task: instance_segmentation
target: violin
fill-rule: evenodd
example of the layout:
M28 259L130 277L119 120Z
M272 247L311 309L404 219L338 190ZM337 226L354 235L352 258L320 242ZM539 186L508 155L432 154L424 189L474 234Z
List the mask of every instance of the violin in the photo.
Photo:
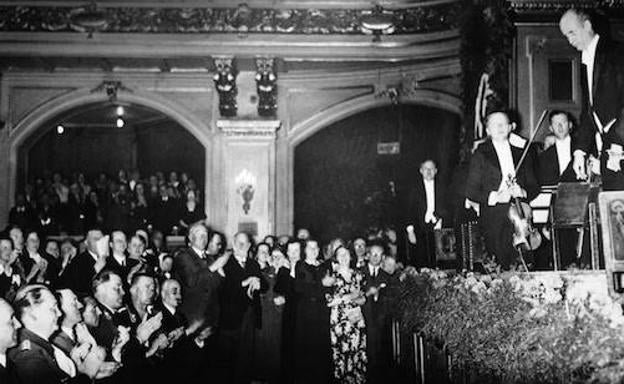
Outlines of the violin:
M508 213L508 217L514 228L513 239L513 246L521 251L531 251L537 249L541 244L542 238L538 230L532 224L533 216L532 209L528 203L522 201L517 197L512 197ZM510 178L507 183L508 187L518 186L516 180L510 176Z

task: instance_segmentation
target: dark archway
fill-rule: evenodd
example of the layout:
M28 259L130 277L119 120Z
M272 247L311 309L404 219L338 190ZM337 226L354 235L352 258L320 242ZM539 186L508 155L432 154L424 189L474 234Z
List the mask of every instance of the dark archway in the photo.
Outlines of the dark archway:
M172 170L188 172L196 181L202 191L205 174L205 150L203 145L187 130L171 118L153 109L135 104L122 103L124 125L121 129L116 126L118 104L104 102L83 105L64 112L42 124L39 130L27 138L18 149L17 191L28 181L57 172L69 175L79 172L84 173L87 178L94 178L98 173L103 172L113 175L120 169L130 170L138 169L143 176L159 171L167 172ZM58 125L63 125L64 130L61 135L57 130Z
M433 107L417 105L400 105L376 108L359 113L337 122L320 131L299 144L295 150L294 191L294 217L295 227L306 227L324 242L336 236L350 238L373 226L384 225L398 225L402 219L401 212L410 184L418 174L419 165L424 159L433 158L438 162L440 180L446 185L458 160L459 145L460 117L455 113ZM400 141L401 151L400 155L382 155L377 152L377 143Z

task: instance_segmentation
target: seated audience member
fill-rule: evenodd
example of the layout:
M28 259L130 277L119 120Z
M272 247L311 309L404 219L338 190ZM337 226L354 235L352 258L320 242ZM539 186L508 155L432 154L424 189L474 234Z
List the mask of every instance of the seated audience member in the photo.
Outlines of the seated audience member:
M196 192L193 190L188 190L186 193L186 197L185 201L181 204L178 215L178 224L182 229L182 233L186 234L191 225L202 220L206 219L206 215L202 206L198 201L196 197Z
M99 307L97 301L93 297L89 296L85 296L82 300L83 304L82 311L82 316L84 323L87 327L90 333L93 334L94 329L98 327L102 313Z
M30 231L26 237L26 244L25 249L20 256L21 263L24 268L27 283L45 283L54 286L58 279L58 274L60 270L60 261L40 250L40 238L36 231Z
M104 270L93 279L93 291L101 313L98 326L93 330L93 335L98 345L104 347L107 353L107 361L116 361L122 363L122 367L114 375L117 381L128 384L153 378L151 365L147 359L149 352L154 352L150 343L150 337L160 328L162 315L142 318L138 324L134 324L134 331L130 331L133 325L128 320L127 308L123 306L124 298L123 284L120 277L112 271Z
M15 263L17 260L17 253L13 248L13 240L9 237L0 237L0 298L12 301L17 291L22 284L23 278L15 267Z
M90 379L96 378L100 379L111 376L119 367L118 363L114 362L105 362L106 352L103 348L99 347L83 322L81 313L82 305L74 293L68 289L64 289L57 292L62 313L62 318L60 327L52 336L50 340L54 345L63 351L66 355L71 357L78 371L83 375Z
M10 209L9 215L9 219L8 224L11 226L17 226L26 229L33 228L35 224L35 214L30 205L26 201L24 194L18 194L16 197L15 206Z
M64 287L68 284L66 280L67 278L66 272L69 265L77 255L77 248L73 240L69 238L67 238L62 241L60 248L60 267L58 285L60 287Z
M305 241L309 239L310 237L310 233L308 229L304 228L299 228L297 231L296 235L295 237L300 240L303 241Z
M60 384L76 376L76 368L72 360L63 352L48 341L52 335L58 328L58 321L61 315L54 294L45 286L38 283L21 288L17 293L14 304L16 312L23 327L19 332L18 345L9 352L9 358L14 362L19 384Z
M5 300L0 298L0 383L5 384L19 384L16 370L12 361L7 356L7 350L17 345L17 330L22 326L15 317L13 309Z
M102 230L97 229L92 229L87 232L85 243L87 249L73 259L66 268L63 280L65 286L62 288L69 288L80 297L91 295L91 282L94 276L103 269L106 263L107 255L99 255L96 244L103 236Z
M161 253L158 257L158 266L155 270L155 274L158 281L161 282L173 278L172 268L173 270L173 261L174 259L172 254L168 253Z
M135 258L127 257L126 254L127 247L126 235L121 231L116 230L111 233L110 245L111 249L111 255L107 258L106 263L104 268L116 272L121 278L127 288L128 286L128 276L131 270L132 270L141 262Z

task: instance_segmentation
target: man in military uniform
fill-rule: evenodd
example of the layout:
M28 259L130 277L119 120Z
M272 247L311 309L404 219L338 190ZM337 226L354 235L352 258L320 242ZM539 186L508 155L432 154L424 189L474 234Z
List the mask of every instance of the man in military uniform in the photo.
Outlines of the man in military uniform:
M48 340L58 328L58 320L61 315L54 295L46 286L38 284L26 286L18 291L14 303L17 314L24 327L19 331L18 346L9 352L9 358L14 363L19 384L58 384L68 382L70 378L76 376L76 368L70 358L59 349L53 346Z
M5 384L17 384L18 382L14 365L11 360L7 359L7 350L17 345L17 330L22 326L15 317L12 307L4 300L0 298L0 383Z

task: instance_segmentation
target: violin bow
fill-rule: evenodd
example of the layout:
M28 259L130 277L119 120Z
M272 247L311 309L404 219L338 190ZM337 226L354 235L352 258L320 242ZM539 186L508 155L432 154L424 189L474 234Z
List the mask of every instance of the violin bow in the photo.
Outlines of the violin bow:
M530 146L533 142L536 136L536 135L540 129L545 118L549 110L545 109L542 113L536 127L533 131L526 146L520 159L514 171L514 174L517 174L518 171L526 157L530 148Z

